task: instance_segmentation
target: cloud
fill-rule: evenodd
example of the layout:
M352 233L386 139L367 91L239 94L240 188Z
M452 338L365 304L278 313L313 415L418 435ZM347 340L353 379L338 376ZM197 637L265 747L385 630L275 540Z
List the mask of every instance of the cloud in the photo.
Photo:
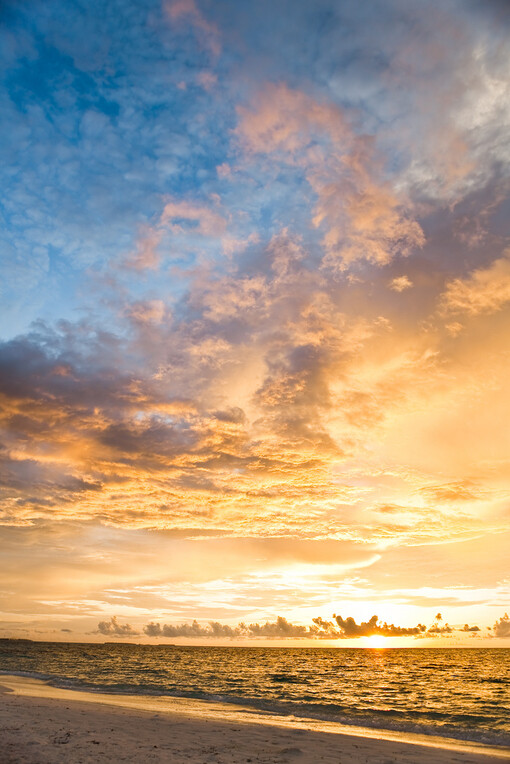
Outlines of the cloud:
M425 486L420 489L420 493L437 502L456 502L475 501L481 499L483 495L471 481L464 481L457 483L453 483Z
M126 309L126 314L137 326L151 325L155 324L160 325L165 318L169 319L165 303L158 298L153 300L141 300L131 303Z
M442 624L443 619L441 613L437 613L435 617L434 622L427 630L427 635L439 636L446 634L450 634L455 630L447 623Z
M469 633L475 633L480 632L480 628L476 625L470 626L466 623L459 631Z
M30 335L1 346L4 443L9 447L3 454L10 490L21 488L24 474L27 496L37 496L40 509L46 501L70 501L62 492L98 491L97 511L104 512L106 495L125 507L133 501L143 515L148 508L139 502L140 470L150 469L150 474L162 473L154 485L160 505L206 507L219 492L250 505L263 493L296 502L304 479L318 499L329 479L320 465L340 452L321 419L331 406L328 394L328 366L337 352L345 359L356 346L347 329L341 346L334 348L343 331L334 325L338 311L320 291L315 295L302 280L301 249L284 236L272 240L268 253L275 278L262 274L199 282L175 316L161 299L137 300L122 306L122 315L129 318L134 334L122 338L86 323L79 325L61 324L57 332L41 326ZM175 216L191 210L173 206L167 213L173 224L180 225ZM233 389L233 405L227 405L225 390ZM285 325L276 334L273 328L285 314ZM82 511L93 510L92 502L82 503ZM311 487L309 469L317 473ZM202 227L218 222L208 217ZM21 451L15 446L23 441L28 446Z
M196 0L171 0L165 4L166 11L171 21L188 20L196 31L199 38L202 42L205 48L209 48L212 53L216 56L220 54L221 50L219 31L215 24L207 20L197 6Z
M200 235L205 236L220 236L225 230L226 222L223 217L206 206L193 204L185 201L169 202L164 207L161 217L161 224L165 225L174 233L178 233L182 232L185 225L190 226Z
M376 0L369 12L361 3L321 3L315 14L304 0L292 3L292 22L269 3L124 3L121 25L114 13L98 16L53 0L55 14L14 4L1 34L0 54L6 78L0 97L0 118L8 126L2 146L4 297L11 304L0 345L0 446L1 520L14 530L2 568L8 582L3 601L13 612L71 612L95 619L127 599L148 621L152 604L162 619L242 618L246 601L271 605L270 611L335 601L347 570L362 570L369 581L414 581L417 588L396 596L423 606L422 581L434 576L487 588L465 596L491 603L507 559L493 551L508 524L504 494L508 481L509 358L507 353L508 257L503 253L508 145L508 27L496 20L493 4L422 4ZM459 606L468 601L445 585L436 601ZM318 633L341 633L337 621L315 627ZM284 624L259 622L260 629L283 631ZM473 538L469 548L448 541Z
M464 314L471 316L499 311L510 301L510 254L506 253L504 257L495 260L486 268L475 269L466 279L457 278L447 284L446 289L441 298L441 307L443 312L449 314Z
M392 280L389 284L390 288L397 292L401 292L413 286L412 282L406 275L402 275L394 278Z
M245 151L269 156L282 162L302 168L307 180L317 197L313 220L315 226L325 230L322 242L325 251L324 266L340 270L358 260L366 260L383 266L397 254L405 255L424 245L424 234L418 223L409 218L405 204L387 182L378 177L378 160L371 140L365 136L359 136L354 133L343 113L337 106L319 102L303 92L291 89L284 85L269 85L259 94L250 108L240 107L238 111L240 118L236 133Z
M124 264L136 270L151 269L155 269L159 266L160 258L159 249L163 236L164 232L162 228L152 228L148 226L141 226L135 251L129 255Z
M412 186L414 193L428 199L457 201L475 188L500 183L500 168L507 167L510 158L504 136L510 123L509 86L504 74L509 62L508 49L504 41L509 28L496 20L494 8L484 15L471 13L463 4L406 8L396 2L393 9L404 18L400 41L390 34L384 49L388 57L385 75L387 89L378 105L387 120L389 109L401 127L395 131L395 122L388 127L386 139L394 144L399 140L401 156L406 156L408 163L401 175L401 181ZM453 38L458 42L455 46L450 45Z
M499 638L506 638L510 637L510 618L506 612L493 626L493 636Z
M122 624L119 623L116 616L112 616L109 621L103 621L98 623L98 633L106 636L127 637L137 636L138 632L128 623Z
M217 81L217 77L212 71L204 70L197 75L197 80L202 87L207 91L216 85Z
M339 538L376 539L456 533L467 523L442 513L437 504L486 500L490 493L475 473L432 488L428 468L422 473L422 462L436 453L438 443L420 449L401 447L412 420L414 445L430 433L435 409L444 395L454 394L454 405L447 406L450 417L469 394L474 380L453 387L444 375L449 363L428 333L405 335L396 324L390 331L374 307L375 320L363 315L367 306L359 285L337 284L309 267L304 241L283 230L223 274L199 268L183 298L171 306L159 296L123 300L107 325L90 321L35 327L32 333L0 345L2 415L4 517L42 518L55 511L82 519L98 516L120 526L225 526L243 535L247 516L254 520L253 535L309 536L306 519L313 507L315 536L327 537L334 526ZM369 441L387 449L395 437L394 464L416 460L412 478L381 476L379 458L366 455ZM361 454L363 460L375 458L371 490L381 491L381 502L375 502L360 485L356 459ZM364 512L349 513L357 501L362 508L379 506L401 508L374 523ZM171 225L188 225L178 214L191 211L174 205L167 213ZM362 315L343 310L353 297ZM427 409L427 415L416 431L418 412ZM447 464L463 451L448 449ZM196 226L217 225L208 216ZM417 506L408 500L411 485ZM453 416L451 438L459 423ZM456 464L448 468L455 477Z
M439 624L435 624L427 630L427 634L437 635L450 634L455 630L448 624L442 626L437 625Z
M139 237L136 243L135 252L129 254L123 265L136 270L157 269L160 265L162 257L165 253L167 257L178 251L180 256L188 249L197 246L197 240L208 238L218 242L220 246L224 238L226 246L231 245L226 233L226 221L223 216L206 204L200 204L182 201L168 201L165 205L157 223L153 227L146 225L141 227Z
M280 616L273 622L245 624L241 623L234 627L215 622L202 626L195 619L191 624L171 625L152 622L144 626L144 633L148 636L174 638L182 637L193 638L219 638L223 637L235 639L250 638L284 638L333 639L356 639L375 635L389 637L421 636L426 630L425 625L419 624L415 627L401 627L393 624L379 623L376 615L368 621L357 624L352 617L344 618L335 615L331 622L320 617L314 618L311 626L295 624Z
M62 619L58 625L67 626L70 617L81 616L80 625L72 628L78 634L83 623L90 629L87 619L104 620L103 612L115 612L119 608L137 609L138 617L148 621L154 611L171 614L184 620L198 615L213 619L243 617L247 611L246 602L259 603L266 595L283 606L291 600L298 602L303 591L313 589L323 598L330 587L320 582L325 572L341 578L350 571L367 569L378 557L371 547L334 539L312 540L305 538L242 538L224 529L211 527L211 518L195 515L196 527L167 527L177 511L173 508L155 507L152 531L135 526L147 525L147 509L141 514L118 507L116 519L104 506L101 519L76 522L76 511L60 513L58 525L54 523L55 506L46 520L33 519L33 506L29 511L31 521L19 506L15 520L19 527L0 525L0 576L2 583L0 610L11 613Z
M393 624L381 623L378 622L378 616L374 615L368 622L362 622L358 625L352 617L344 619L340 616L333 616L340 629L341 638L356 638L376 635L388 637L415 636L422 634L426 629L425 625L419 624L415 627L401 627Z
M197 72L208 68L195 36L179 34L190 20L209 53L216 34L194 3L181 4L172 23L161 4L142 5L128 1L123 6L124 24L119 25L110 14L102 19L81 7L74 10L57 0L55 14L36 12L32 24L21 7L14 9L1 31L5 81L0 102L0 120L12 126L11 137L2 144L2 182L10 186L9 226L2 244L3 284L8 277L9 284L3 299L10 305L4 337L26 330L31 321L51 313L54 318L74 318L76 309L89 301L81 291L85 270L105 271L105 263L124 260L126 252L144 262L159 258L158 240L144 239L144 228L153 221L162 199L170 192L182 199L180 178L194 179L204 156L216 156L220 164L225 154L218 155L217 136L223 120L206 91L195 87L192 100L176 86L181 79L195 83ZM219 121L203 123L199 140L193 133L201 114L215 112ZM19 58L7 54L13 39L19 40ZM52 257L58 257L59 269L51 269ZM104 78L105 70L111 71L113 79ZM49 192L41 196L41 187Z
M284 617L278 617L275 622L268 622L261 624L256 623L248 624L240 623L236 628L217 622L211 621L206 626L202 626L195 620L190 624L183 624L176 626L166 624L162 625L152 622L144 627L144 633L149 636L172 638L184 637L189 638L255 638L259 637L272 638L300 638L308 635L308 627L291 624Z

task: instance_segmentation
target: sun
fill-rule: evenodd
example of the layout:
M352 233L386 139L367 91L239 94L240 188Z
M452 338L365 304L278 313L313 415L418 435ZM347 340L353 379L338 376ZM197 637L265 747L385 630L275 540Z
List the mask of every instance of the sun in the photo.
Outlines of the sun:
M367 638L369 644L367 645L371 648L380 649L385 648L386 644L386 637L379 635L372 635Z

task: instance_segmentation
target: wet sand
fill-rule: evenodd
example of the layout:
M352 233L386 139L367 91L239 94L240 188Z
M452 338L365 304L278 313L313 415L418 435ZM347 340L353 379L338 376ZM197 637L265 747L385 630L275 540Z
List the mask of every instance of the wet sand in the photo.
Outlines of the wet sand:
M134 764L181 764L265 764L293 762L297 764L493 764L510 760L510 750L495 749L447 740L341 726L330 723L284 718L242 707L189 699L88 693L54 688L38 680L13 676L0 676L0 763L5 764L88 764L99 762L130 762Z

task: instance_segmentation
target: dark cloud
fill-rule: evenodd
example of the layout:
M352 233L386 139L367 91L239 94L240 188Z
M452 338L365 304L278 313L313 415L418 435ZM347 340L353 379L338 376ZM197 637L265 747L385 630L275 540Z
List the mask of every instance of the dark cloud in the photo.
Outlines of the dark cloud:
M451 634L454 630L448 623L443 626L439 626L438 624L434 624L427 630L427 634L436 635Z
M166 624L162 625L151 622L144 627L144 633L149 636L157 637L176 638L180 637L195 638L227 637L232 638L240 635L239 629L235 628L215 622L211 622L206 626L202 626L195 620L190 624L183 624L176 626Z
M171 625L152 622L144 626L144 632L147 636L174 638L182 637L193 638L276 638L280 639L291 638L326 639L355 639L372 636L397 637L422 636L426 630L426 626L419 624L415 627L403 627L380 622L375 614L369 621L358 623L351 617L344 619L336 614L330 622L320 617L314 618L310 626L295 624L280 616L273 622L247 624L242 622L234 627L216 622L210 622L203 627L195 619L191 624Z
M480 632L480 628L476 625L472 626L470 626L466 623L459 631L469 633L475 633Z
M450 634L455 630L447 623L443 623L442 613L438 612L435 617L434 622L430 628L426 631L428 635L438 636L446 634Z
M421 624L411 628L395 626L394 624L378 623L378 616L374 615L368 622L362 622L358 625L352 617L349 617L344 620L341 616L333 616L340 629L341 638L355 638L376 635L390 637L415 636L423 633L427 628Z
M241 631L246 630L248 636L256 637L277 638L290 638L305 637L309 631L308 627L293 624L289 622L283 617L279 616L275 622L266 622L262 624L255 623L248 626L241 625Z
M145 347L147 370L126 368L126 359L132 358L134 345L85 324L74 325L62 323L57 332L41 325L31 334L0 345L0 395L2 402L0 421L5 437L2 452L2 484L11 493L16 490L19 500L30 506L30 497L37 497L36 508L74 502L73 494L97 490L97 504L110 499L109 484L125 482L136 488L141 470L147 474L165 471L164 485L177 491L183 503L194 503L193 494L213 500L215 494L239 493L231 472L270 473L283 476L274 494L282 493L284 472L294 476L320 470L322 463L341 452L321 424L319 412L330 406L323 368L328 356L307 345L285 349L286 362L269 361L266 388L276 385L280 392L274 392L259 423L263 430L281 434L278 445L259 439L249 440L247 416L240 406L208 407L201 403L197 379L206 390L211 382L209 371L197 373L195 348L202 342L221 347L221 336L226 329L216 321L209 327L201 327L202 336L187 337L189 329L185 322L176 331L172 348L181 348L183 356L175 359L176 374L165 373L163 381L156 379L153 366L159 362ZM30 458L20 458L19 446L30 453ZM169 340L167 326L160 340ZM320 480L313 480L317 490L322 490ZM164 500L163 483L159 483L158 490ZM299 300L292 311L299 314ZM195 401L185 399L192 392ZM285 491L292 487L287 480Z
M293 624L283 617L278 617L275 622L255 623L249 624L241 623L235 627L212 621L205 626L201 626L195 619L191 624L183 624L176 626L166 624L150 623L144 627L144 633L150 636L173 638L181 637L194 638L300 638L314 636L315 631L309 627Z
M127 637L135 636L139 634L129 623L121 624L119 623L116 616L112 616L109 621L103 621L98 623L98 628L97 632L106 636Z

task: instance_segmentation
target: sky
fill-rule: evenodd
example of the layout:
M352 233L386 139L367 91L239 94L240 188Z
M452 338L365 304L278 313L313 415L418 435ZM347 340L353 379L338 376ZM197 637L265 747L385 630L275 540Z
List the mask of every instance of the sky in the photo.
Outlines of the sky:
M344 646L510 646L510 394L510 142L510 7L505 0L235 0L5 1L0 8L0 189L0 398L0 636L48 640L105 641Z

